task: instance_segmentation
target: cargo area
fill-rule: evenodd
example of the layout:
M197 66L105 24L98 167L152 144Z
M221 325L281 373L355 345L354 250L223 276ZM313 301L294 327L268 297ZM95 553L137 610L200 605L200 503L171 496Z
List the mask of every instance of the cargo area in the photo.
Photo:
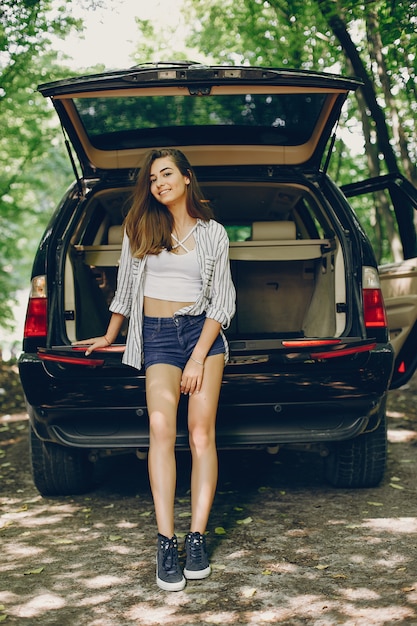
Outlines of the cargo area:
M202 187L215 212L215 218L226 227L230 241L230 260L237 293L237 311L227 335L235 339L253 337L330 337L342 335L346 324L346 294L345 267L341 244L329 219L327 208L322 207L313 189L306 185L290 183L232 182L203 182ZM81 220L77 226L66 254L64 295L65 327L69 341L104 334L109 318L108 307L114 294L123 233L122 223L129 206L130 190L122 189L102 189L86 201ZM118 340L123 342L126 326Z

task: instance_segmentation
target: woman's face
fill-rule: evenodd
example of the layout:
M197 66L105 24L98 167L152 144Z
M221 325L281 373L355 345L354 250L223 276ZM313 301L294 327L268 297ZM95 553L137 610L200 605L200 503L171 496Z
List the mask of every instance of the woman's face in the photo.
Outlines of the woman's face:
M151 194L155 197L157 201L168 207L173 206L185 201L187 187L190 182L190 178L182 174L170 156L155 159L151 166L150 175L150 188Z

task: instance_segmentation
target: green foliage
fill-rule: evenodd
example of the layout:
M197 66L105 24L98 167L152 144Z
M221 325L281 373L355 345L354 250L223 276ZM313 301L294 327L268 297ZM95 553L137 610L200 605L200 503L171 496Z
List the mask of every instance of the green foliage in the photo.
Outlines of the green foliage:
M196 0L186 0L186 10L190 23L195 23L187 43L195 45L216 63L256 65L289 68L338 72L343 72L346 64L339 45L317 5L316 0L241 0L237 3L233 0L211 0L207 2L200 2ZM351 182L359 167L366 169L366 157L356 151L351 157L348 145L340 139L336 144L329 171L333 178L340 184ZM340 123L345 138L357 131L359 125L357 108L350 100L346 106ZM358 149L363 151L363 145Z
M193 29L187 43L195 45L208 56L221 63L241 64L310 69L316 70L331 67L338 58L337 45L324 19L313 2L298 0L241 0L237 3L233 0L212 0L200 3L196 0L188 0L186 12L191 22L196 18L198 26Z
M38 83L64 76L68 71L59 66L55 54L48 52L51 35L63 35L78 24L70 15L70 2L63 2L54 15L50 13L52 5L50 1L18 0L3 0L0 10L0 125L2 131L0 138L0 230L2 234L0 241L0 326L7 327L13 326L12 313L13 295L16 291L29 285L29 271L36 245L52 209L69 180L68 160L64 161L54 138L57 134L55 116L51 107L36 90Z
M411 180L417 180L415 165L417 158L417 55L417 2L412 0L263 0L186 0L185 14L189 16L191 34L188 41L205 53L208 61L213 63L258 65L320 70L352 75L352 59L348 52L356 53L356 67L362 68L370 86L367 97L374 92L380 109L376 106L372 110L382 113L378 122L370 116L369 101L360 107L353 97L348 100L340 122L339 134L330 163L329 172L339 185L369 177L387 169L403 169ZM393 235L377 224L381 216L377 199L359 207L360 217L370 235L379 259L390 259L396 244L389 240ZM382 41L377 51L370 30L369 17ZM362 141L357 130L363 125L364 131ZM355 146L351 140L354 132L357 138ZM388 136L382 133L388 127ZM387 92L393 100L388 101Z
M136 64L140 64L152 62L162 62L174 59L178 61L187 59L185 53L181 48L181 43L177 38L175 25L168 29L162 34L154 24L148 20L144 20L137 18L136 21L138 27L139 41L134 54L133 59Z
M409 155L413 163L417 164L417 57L416 53L417 47L417 2L410 0L398 0L394 2L378 2L378 14L382 43L384 47L386 62L391 80L392 90L397 106L402 128L407 138Z
M140 39L134 59L137 63L189 58L210 63L257 65L322 70L340 73L351 73L351 67L332 26L332 21L345 24L375 89L381 108L388 110L381 79L386 79L395 103L395 110L403 135L399 137L390 111L386 116L397 160L417 162L417 27L417 2L413 0L248 0L185 0L183 13L190 33L185 46L178 14L174 15L170 26L163 33L157 21L137 20ZM72 17L73 0L3 0L0 4L0 204L0 325L11 323L11 299L15 290L28 286L30 266L40 235L63 190L73 177L66 154L59 140L60 133L54 109L35 91L39 83L67 76L69 71L61 66L50 45L52 36L64 37L74 28L81 29L82 25ZM354 99L350 98L343 112L340 137L336 142L329 172L339 185L369 176L369 152L377 153L377 132L370 119L368 153L360 145L352 149L351 139L364 121ZM374 203L364 203L358 205L361 220L367 227L380 259L389 258L388 233L379 227ZM367 37L368 17L375 14L385 66L375 70L374 45ZM105 0L78 0L92 9Z

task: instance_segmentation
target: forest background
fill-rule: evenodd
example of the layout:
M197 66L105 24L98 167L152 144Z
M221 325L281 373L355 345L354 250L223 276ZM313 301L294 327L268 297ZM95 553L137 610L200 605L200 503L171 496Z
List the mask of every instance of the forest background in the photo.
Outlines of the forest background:
M130 65L159 61L190 59L205 64L268 66L322 71L360 77L364 84L348 101L344 109L328 173L340 185L390 172L400 172L417 186L417 0L178 0L163 6L157 3L152 18L144 18L144 0L136 0L135 39ZM84 23L76 8L98 16L101 8L109 4L115 12L127 0L2 0L0 11L0 325L11 338L16 321L14 313L17 293L29 287L31 265L39 241L52 213L74 176L53 107L37 91L38 84L78 74L95 73L119 68L102 64L89 65L89 54L75 72L58 45L71 38L75 46L83 41ZM380 221L381 214L392 210L377 198L354 207L369 235L380 263L395 259L394 233L379 226L390 221L388 214ZM126 31L114 29L108 46L115 51L125 43ZM86 42L94 50L96 42L92 39Z

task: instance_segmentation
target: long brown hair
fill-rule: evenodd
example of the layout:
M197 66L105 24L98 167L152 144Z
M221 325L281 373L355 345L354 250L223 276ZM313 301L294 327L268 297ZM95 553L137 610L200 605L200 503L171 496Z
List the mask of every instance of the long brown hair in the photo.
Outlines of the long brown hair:
M183 176L189 177L190 183L187 187L186 205L188 214L192 217L207 221L211 219L213 215L210 207L204 197L189 161L181 151L173 148L164 148L160 149L152 149L146 154L144 162L140 170L134 190L132 205L124 223L129 240L133 256L140 258L148 254L157 254L164 248L172 250L172 240L171 235L174 225L172 216L169 210L155 199L150 190L150 173L153 162L157 159L163 157L170 157Z

